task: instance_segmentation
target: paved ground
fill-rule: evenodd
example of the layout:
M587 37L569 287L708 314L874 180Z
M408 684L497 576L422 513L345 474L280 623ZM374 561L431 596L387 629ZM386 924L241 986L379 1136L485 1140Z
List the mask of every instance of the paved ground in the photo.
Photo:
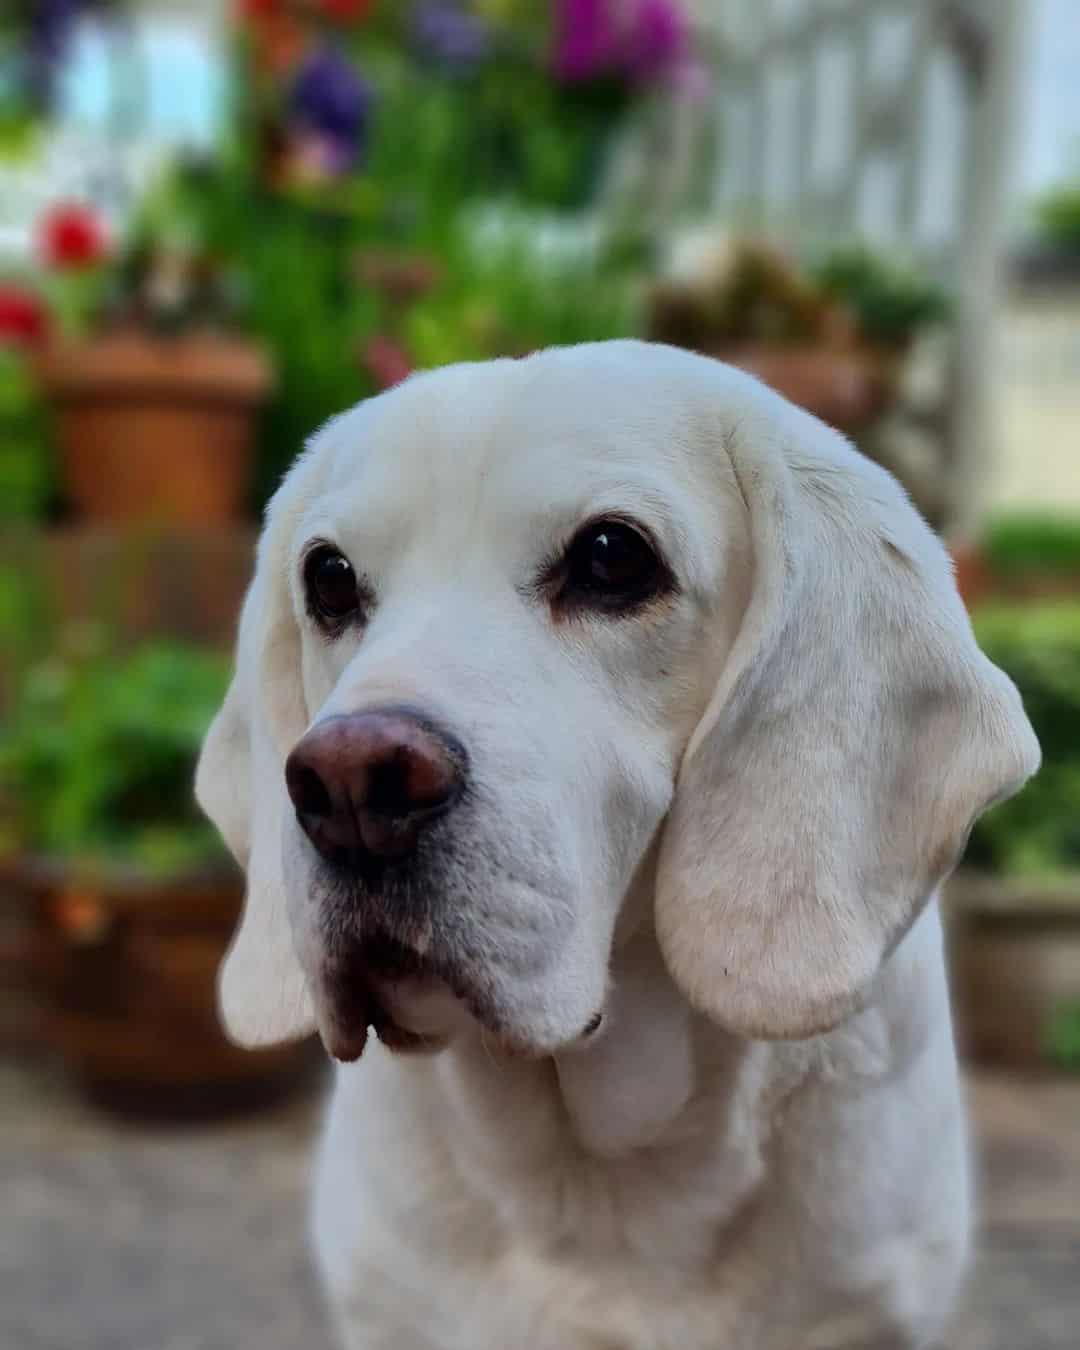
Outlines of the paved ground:
M0 1072L0 1341L1 1350L330 1350L327 1333L303 1249L303 1196L309 1142L318 1113L310 1101L279 1110L252 1122L183 1130L126 1127L91 1111L51 1080L8 1069ZM984 1075L971 1085L984 1169L982 1254L962 1320L948 1350L1076 1350L1080 1343L1080 1082L1023 1082Z

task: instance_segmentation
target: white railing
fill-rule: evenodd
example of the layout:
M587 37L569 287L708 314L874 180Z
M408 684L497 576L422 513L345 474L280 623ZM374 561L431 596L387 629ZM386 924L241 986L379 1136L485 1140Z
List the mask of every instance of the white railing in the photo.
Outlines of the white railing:
M990 450L986 391L1014 135L1018 82L1028 5L1026 0L697 0L698 18L716 63L719 141L713 197L713 213L727 224L762 231L788 244L814 249L857 238L917 261L949 286L955 314L941 450L950 517L962 530L977 513Z

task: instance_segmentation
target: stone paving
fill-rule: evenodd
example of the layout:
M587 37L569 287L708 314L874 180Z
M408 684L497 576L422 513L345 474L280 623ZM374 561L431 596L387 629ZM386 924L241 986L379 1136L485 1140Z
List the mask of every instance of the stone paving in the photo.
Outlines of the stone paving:
M0 1350L332 1350L305 1252L303 1198L316 1107L310 1100L243 1122L188 1129L124 1126L82 1104L53 1079L5 1068L0 1080ZM982 1161L984 1230L979 1263L950 1350L1077 1350L1080 1345L1080 1081L1015 1080L982 1074L970 1086Z

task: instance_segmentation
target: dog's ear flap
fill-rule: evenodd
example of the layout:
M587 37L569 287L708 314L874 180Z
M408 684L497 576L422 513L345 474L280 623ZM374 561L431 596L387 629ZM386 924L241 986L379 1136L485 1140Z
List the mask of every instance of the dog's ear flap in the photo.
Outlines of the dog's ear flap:
M944 551L892 480L815 419L788 409L780 442L745 426L729 453L748 510L755 576L748 609L707 710L687 748L660 851L656 928L670 971L692 1004L735 1033L761 1038L804 1037L833 1026L862 1003L881 964L962 852L971 825L984 807L1016 791L1038 766L1039 748L1013 684L978 651Z
M287 801L282 768L284 756L303 730L305 718L300 680L299 635L284 596L275 597L265 539L254 578L245 600L237 643L235 676L223 704L206 735L196 775L196 798L248 875L243 915L219 975L219 1009L226 1031L236 1043L252 1048L301 1038L315 1030L312 1003L293 944L282 873L282 847Z

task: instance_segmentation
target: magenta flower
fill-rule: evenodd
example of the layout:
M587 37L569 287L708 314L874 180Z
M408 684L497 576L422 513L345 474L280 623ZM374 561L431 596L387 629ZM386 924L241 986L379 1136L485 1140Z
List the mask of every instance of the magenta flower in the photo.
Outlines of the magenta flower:
M689 45L689 30L685 15L677 0L639 0L636 13L628 31L626 49L626 67L633 79L650 81L665 77L678 68L688 55Z
M557 0L555 26L556 33L553 66L557 78L568 83L582 82L612 73L619 65L621 42L615 0Z
M557 78L567 83L579 83L610 76L620 77L639 82L649 82L669 77L688 58L691 32L680 0L556 0L555 41L552 65Z

